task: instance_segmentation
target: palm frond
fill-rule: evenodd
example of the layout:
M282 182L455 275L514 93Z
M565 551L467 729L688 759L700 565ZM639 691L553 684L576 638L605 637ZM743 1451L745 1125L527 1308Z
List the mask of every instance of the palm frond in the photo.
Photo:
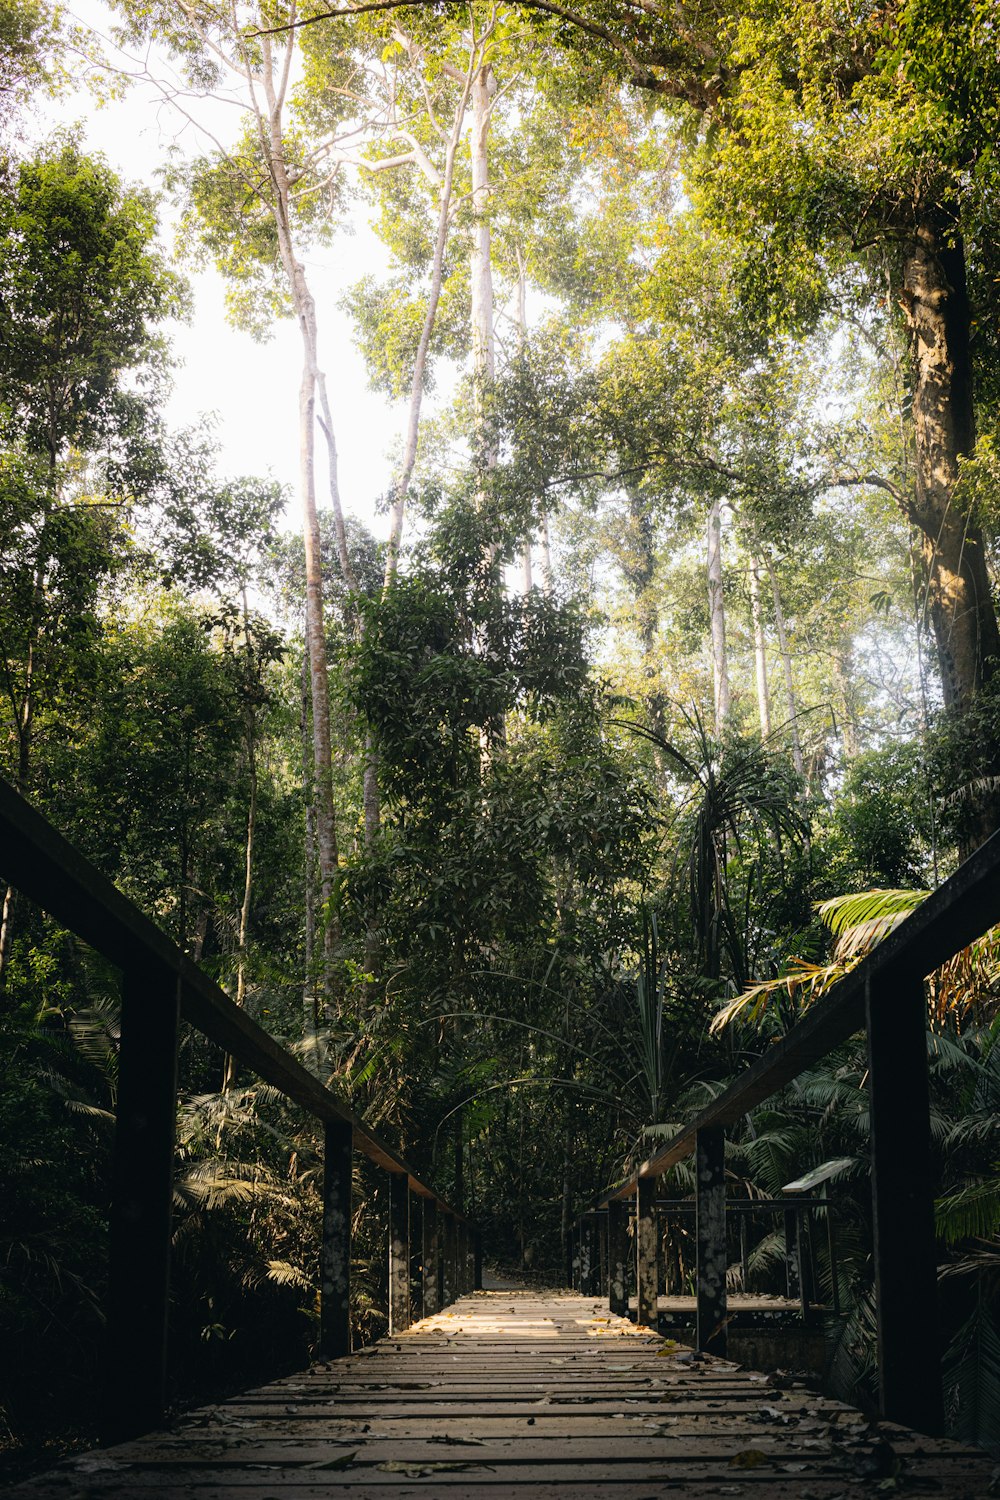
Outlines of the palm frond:
M826 965L817 965L801 958L791 958L783 975L753 985L721 1008L712 1019L709 1030L715 1035L737 1020L756 1024L765 1016L770 1002L778 995L786 995L804 1005L810 1004L829 989L855 965L838 962Z
M872 889L868 891L837 896L817 904L816 909L820 918L837 939L834 955L836 961L843 963L866 953L892 931L923 902L930 893L926 890Z
M938 1236L951 1245L970 1238L988 1239L1000 1233L1000 1170L998 1175L985 1181L969 1183L957 1191L938 1200L935 1206L936 1229Z
M273 1259L268 1262L267 1278L281 1286L293 1286L307 1290L311 1289L311 1284L308 1278L300 1268L286 1261Z

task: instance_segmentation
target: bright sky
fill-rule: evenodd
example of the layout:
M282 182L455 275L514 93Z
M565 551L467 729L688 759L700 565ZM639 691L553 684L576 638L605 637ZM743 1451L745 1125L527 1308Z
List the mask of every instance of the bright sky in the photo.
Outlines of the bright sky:
M280 324L272 341L261 345L226 323L223 280L213 271L187 271L196 302L191 323L170 328L175 354L181 363L167 414L172 426L184 426L205 413L215 414L220 474L270 474L293 489L288 522L297 526L297 412L301 343L293 322ZM387 253L369 227L361 204L353 235L341 235L334 245L305 258L318 310L322 361L326 370L340 456L340 485L345 508L384 535L385 517L375 518L375 500L388 486L392 470L387 455L401 431L405 414L368 389L364 364L352 342L349 318L336 307L345 290L364 274L387 267ZM210 144L171 107L147 89L136 87L122 100L99 108L84 88L42 107L30 134L41 139L59 125L82 123L87 146L104 154L123 178L156 187L155 173L175 143L194 154ZM107 36L108 12L99 0L79 0L73 15ZM199 114L216 133L235 132L240 118L238 110L220 105ZM163 240L170 249L174 240L170 208L163 206ZM321 504L326 493L326 472L321 463L316 480Z

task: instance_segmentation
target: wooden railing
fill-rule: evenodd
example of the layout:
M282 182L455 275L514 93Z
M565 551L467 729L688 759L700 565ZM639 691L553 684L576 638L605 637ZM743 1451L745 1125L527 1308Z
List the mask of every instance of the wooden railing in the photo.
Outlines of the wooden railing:
M350 1305L353 1153L359 1151L390 1174L388 1253L389 1328L397 1333L411 1324L410 1195L422 1200L417 1311L428 1316L481 1282L480 1238L466 1217L415 1175L408 1165L375 1131L238 1006L92 864L6 782L0 779L0 876L122 971L122 1003L111 1207L103 1436L109 1442L137 1435L163 1423L166 1393L167 1329L179 1026L182 1019L324 1124L324 1167L319 1354L335 1358L351 1351Z
M656 1325L660 1243L656 1206L658 1178L692 1152L696 1158L696 1347L724 1355L727 1347L725 1130L852 1036L866 1032L870 1123L874 1283L878 1331L879 1406L882 1416L933 1435L943 1428L940 1346L937 1327L937 1261L931 1176L927 1026L924 979L1000 920L1000 833L994 835L789 1031L657 1152L589 1206L588 1211L607 1209L607 1292L612 1312L628 1311L627 1272L630 1253L626 1202L635 1200L631 1253L635 1267L635 1315L641 1323Z

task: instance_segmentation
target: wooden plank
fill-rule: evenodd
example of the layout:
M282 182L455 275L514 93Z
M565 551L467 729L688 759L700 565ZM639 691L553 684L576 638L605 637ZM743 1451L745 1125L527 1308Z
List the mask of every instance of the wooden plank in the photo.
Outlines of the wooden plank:
M72 1461L11 1493L14 1500L278 1500L278 1496L301 1500L397 1500L408 1495L452 1494L456 1500L557 1500L660 1500L661 1496L739 1495L760 1500L825 1500L874 1493L876 1484L899 1469L906 1490L932 1491L943 1500L977 1500L987 1494L993 1463L982 1455L896 1427L873 1428L859 1411L803 1390L777 1389L763 1376L694 1352L609 1314L592 1298L554 1295L521 1300L504 1293L476 1293L396 1338L189 1415L172 1431ZM458 1327L481 1334L453 1341L442 1330Z

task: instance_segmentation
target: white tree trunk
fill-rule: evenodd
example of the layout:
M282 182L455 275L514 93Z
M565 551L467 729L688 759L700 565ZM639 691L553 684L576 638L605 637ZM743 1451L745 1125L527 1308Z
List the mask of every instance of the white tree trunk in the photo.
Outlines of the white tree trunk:
M754 644L755 673L761 736L765 739L771 734L771 724L765 635L760 580L760 562L752 553L749 559L749 583Z
M716 733L722 733L731 711L731 694L728 668L721 545L721 501L715 500L709 514L707 536L707 560L711 655L712 659Z
M804 776L804 762L797 722L798 709L791 660L776 573L769 557L765 561L771 586L774 608L776 631L783 670L793 762L798 773Z
M553 591L554 581L552 561L550 529L548 515L542 517L542 534L541 538L542 552L543 587L547 595L551 595Z
M420 418L427 360L442 291L444 259L452 211L455 164L473 80L474 52L464 87L454 114L452 128L446 149L445 166L439 188L437 224L428 301L414 363L403 455L392 498L385 578L385 587L390 585L396 573L404 523L406 498L418 451Z
M490 203L488 147L492 95L495 91L495 81L488 63L477 68L471 87L472 125L470 134L472 230L470 262L471 297L471 323L477 433L483 467L490 467L495 457L484 444L485 400L488 389L495 377L494 303L491 255Z
M320 380L315 303L295 247L291 219L291 189L285 156L282 111L291 68L291 42L288 46L275 84L270 37L262 37L264 65L259 76L268 107L257 109L258 127L266 150L274 197L272 205L280 257L285 271L302 342L303 358L299 403L300 480L306 572L306 635L310 671L314 773L315 827L324 922L325 992L329 998L335 992L334 959L339 928L333 909L333 894L339 859L333 793L329 687L324 616L321 547L315 488L316 395ZM248 84L256 107L256 77L247 67ZM331 484L336 490L336 453L334 447L331 465ZM333 430L329 423L327 437L332 446Z

